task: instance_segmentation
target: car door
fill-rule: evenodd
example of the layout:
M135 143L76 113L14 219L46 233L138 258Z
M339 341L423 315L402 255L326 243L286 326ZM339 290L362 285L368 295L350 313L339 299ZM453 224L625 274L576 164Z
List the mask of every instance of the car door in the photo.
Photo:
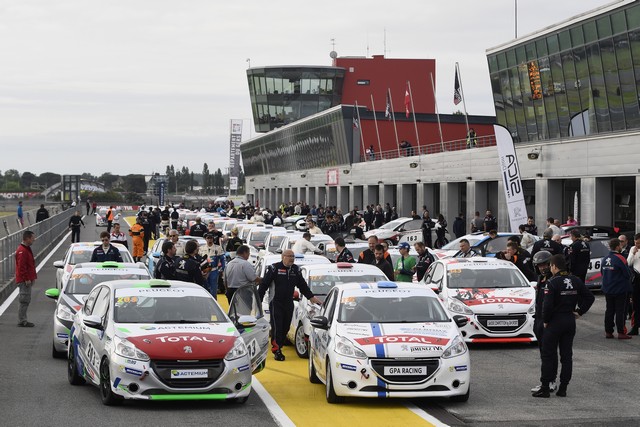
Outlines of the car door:
M252 372L256 373L263 370L269 346L269 335L270 327L269 322L264 316L257 289L253 284L248 284L242 286L237 289L232 298L229 305L229 316L243 338L247 347L251 361ZM253 316L256 320L255 325L249 326L243 326L240 322L242 316Z
M440 300L445 302L446 296L444 291L444 274L445 270L444 266L440 263L436 263L433 268L430 275L430 281L429 286L437 293Z
M499 236L494 239L487 239L481 244L481 248L482 256L491 257L495 257L497 253L506 250L507 245L509 236Z
M324 379L326 371L326 361L329 345L331 340L330 331L336 304L338 291L334 288L329 294L319 315L328 318L328 329L312 328L312 333L315 335L313 340L314 346L314 350L313 355L314 359L314 363L318 376Z
M103 286L98 286L90 293L84 305L81 316L78 316L79 324L76 324L77 330L77 335L79 342L79 354L85 367L85 369L89 376L94 382L99 383L99 367L100 357L96 350L96 340L93 338L98 335L98 332L103 332L86 326L83 322L84 319L93 315L94 310L97 306L99 301L101 306L104 305L104 300L100 298L106 288Z

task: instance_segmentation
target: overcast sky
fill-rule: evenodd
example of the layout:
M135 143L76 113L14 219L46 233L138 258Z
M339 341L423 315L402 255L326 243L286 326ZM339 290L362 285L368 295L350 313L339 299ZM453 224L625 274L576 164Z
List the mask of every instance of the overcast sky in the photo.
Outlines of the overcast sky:
M37 174L48 171L66 174L111 172L117 174L162 172L169 163L201 172L205 160L211 169L228 167L229 119L245 119L244 140L254 135L246 77L247 57L253 66L280 65L330 65L331 38L335 38L336 50L340 56L366 55L368 46L370 55L383 53L383 35L385 27L388 58L436 58L436 87L440 113L454 112L453 95L454 62L459 61L468 114L494 115L485 50L514 39L514 0L476 0L334 1L185 0L0 0L0 171L12 168ZM551 0L519 0L518 5L518 34L522 36L611 1L585 0L578 2Z

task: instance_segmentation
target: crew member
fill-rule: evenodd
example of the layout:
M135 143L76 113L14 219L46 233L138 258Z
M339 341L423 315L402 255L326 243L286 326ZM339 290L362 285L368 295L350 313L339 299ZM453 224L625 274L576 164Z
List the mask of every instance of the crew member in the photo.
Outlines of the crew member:
M512 241L507 242L507 247L505 251L497 253L495 258L506 260L512 262L525 276L529 281L535 280L535 275L533 271L530 267L525 256L519 254L518 251L519 247L517 243Z
M71 230L72 243L80 241L80 226L85 227L80 211L76 211L74 215L70 218L68 226Z
M189 231L189 235L195 237L203 237L206 232L207 232L207 227L203 224L201 222L201 218L196 216L195 223L190 227Z
M214 232L209 232L205 234L206 243L207 244L200 249L200 255L208 262L211 269L207 277L208 291L216 298L218 291L218 282L219 272L225 269L225 256L221 246L218 233L221 235L221 233L214 230Z
M142 217L138 217L135 224L129 228L129 235L131 236L133 249L132 254L134 262L139 262L144 255L144 239L145 233L143 225L142 226L143 219Z
M48 218L49 218L49 213L44 204L41 204L39 209L37 210L36 215L36 223L43 221Z
M309 253L314 254L320 254L323 252L310 242L311 238L311 235L308 231L303 233L302 237L297 240L293 246L292 249L294 253L303 254Z
M293 295L296 288L312 303L322 305L321 301L313 294L302 275L299 267L294 264L295 256L293 250L285 250L282 254L282 261L269 266L259 286L259 298L261 302L268 288L269 290L269 301L272 342L272 349L275 361L284 361L285 357L280 349L285 343L287 333L289 329L294 310Z
M105 231L100 233L100 240L102 241L102 245L96 247L93 252L91 257L90 262L103 262L108 261L123 262L122 256L119 250L114 246L110 242L110 233Z
M174 208L170 215L171 223L171 229L176 230L178 227L179 214L176 208L174 206Z
M423 242L427 248L433 248L432 241L432 230L435 226L435 222L430 218L429 210L425 210L423 213L423 222L421 226L422 233L423 237Z
M376 246L379 242L377 236L371 236L367 239L368 241L368 249L361 252L358 259L358 263L362 263L376 265L376 260L374 251ZM384 255L384 259L387 260L391 268L391 271L393 271L393 267L391 258L387 251L385 251L383 246Z
M409 243L403 242L398 245L398 248L401 256L397 261L395 271L395 280L399 282L412 282L415 268L416 262L415 258L409 255L410 247Z
M230 253L230 258L234 258L237 254L237 251L240 246L243 245L243 241L238 236L238 229L234 227L231 231L231 238L227 240L226 251Z
M534 256L537 252L541 250L545 250L549 252L553 255L564 254L564 249L563 245L552 240L554 233L551 228L546 228L543 233L543 239L535 242L531 251L531 255Z
M128 248L127 238L125 233L121 231L119 223L115 223L113 226L113 230L110 234L110 239L112 243L118 243L123 245Z
M110 233L111 231L113 221L114 217L113 208L114 207L110 206L106 214L107 226L107 233Z
M586 283L586 277L589 267L591 255L589 244L581 238L580 232L576 229L572 229L570 235L570 237L573 243L570 245L569 250L568 259L571 273L579 278Z
M199 246L195 240L189 240L184 247L185 254L178 262L176 266L176 279L182 281L195 283L206 289L208 287L207 282L202 272L202 268L200 260L198 256Z
M630 249L629 254L627 259L629 267L633 273L632 294L632 309L631 324L632 328L627 335L638 335L640 324L640 233L634 235L634 246Z
M394 281L394 273L392 265L391 267L391 262L385 259L385 251L384 247L380 244L376 244L374 248L374 254L375 260L374 265L378 267L387 277L390 281Z
M416 242L414 246L418 254L418 259L414 269L415 273L416 271L418 281L422 280L430 266L435 260L433 256L426 247L423 242Z
M551 257L549 261L551 271L553 276L548 282L543 301L542 313L544 330L542 349L541 388L533 393L533 397L543 397L548 398L550 394L549 383L556 378L558 362L558 348L560 353L560 361L562 365L560 376L560 384L555 396L566 397L567 388L572 375L572 347L576 329L575 320L585 314L594 302L595 298L580 279L572 275L567 271L565 258L561 253Z
M346 246L345 240L341 237L337 237L334 242L336 251L338 255L335 262L346 262L351 263L355 262L354 258L350 250Z
M626 332L626 307L628 294L632 292L631 279L627 261L620 253L621 244L618 238L614 238L609 241L610 253L601 260L602 287L602 291L605 295L606 305L604 321L606 338L613 338L614 322L618 333L618 339L630 339L631 337Z
M176 280L176 264L177 260L175 259L176 253L176 246L169 239L162 244L162 254L155 266L154 271L154 277L157 279L172 280Z
M240 244L236 250L236 255L227 265L223 273L226 290L226 295L229 303L238 288L245 285L255 283L256 285L260 284L261 280L256 274L254 268L248 260L250 256L250 246Z

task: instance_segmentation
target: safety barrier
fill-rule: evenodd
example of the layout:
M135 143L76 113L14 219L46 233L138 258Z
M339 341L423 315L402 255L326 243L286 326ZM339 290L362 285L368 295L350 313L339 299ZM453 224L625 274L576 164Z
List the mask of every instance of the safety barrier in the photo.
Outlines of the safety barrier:
M68 225L70 217L75 213L75 209L68 209L43 221L26 226L22 229L8 235L0 240L0 303L5 300L15 287L13 281L15 277L15 252L22 240L23 231L30 230L34 232L36 238L31 248L36 259L47 251L58 238L68 230Z

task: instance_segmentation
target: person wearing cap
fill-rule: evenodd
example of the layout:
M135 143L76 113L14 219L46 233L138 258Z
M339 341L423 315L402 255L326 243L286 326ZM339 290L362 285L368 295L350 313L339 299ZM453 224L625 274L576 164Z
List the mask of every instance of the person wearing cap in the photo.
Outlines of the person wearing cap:
M401 242L398 247L401 257L397 260L395 268L395 280L399 282L412 282L413 279L414 269L416 265L416 261L415 258L409 255L410 248L410 244L406 242Z
M564 249L563 245L552 240L554 233L551 228L546 228L543 233L543 239L536 242L533 246L531 251L531 255L534 256L537 252L541 250L545 250L549 252L553 255L562 254L564 255Z

